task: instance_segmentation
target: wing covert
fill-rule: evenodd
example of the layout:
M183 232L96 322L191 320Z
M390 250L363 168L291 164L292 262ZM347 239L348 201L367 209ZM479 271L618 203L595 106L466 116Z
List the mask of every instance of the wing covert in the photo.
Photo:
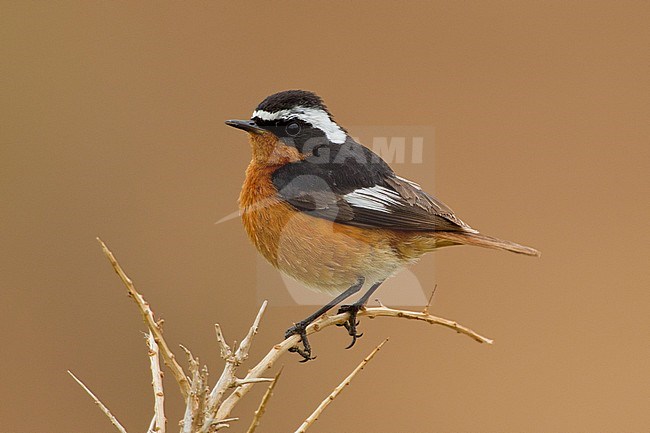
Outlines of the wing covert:
M323 162L310 158L280 167L273 175L273 182L280 197L299 211L340 223L367 228L388 228L397 230L420 231L475 231L458 218L448 206L425 192L415 183L397 176L383 160L366 148L353 141L347 151L350 156L343 161ZM335 158L345 150L340 148L333 149L336 153Z

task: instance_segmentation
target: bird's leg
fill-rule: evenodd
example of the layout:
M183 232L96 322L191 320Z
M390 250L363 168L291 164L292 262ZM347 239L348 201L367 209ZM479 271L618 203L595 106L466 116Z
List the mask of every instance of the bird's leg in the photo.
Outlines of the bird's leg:
M341 302L359 291L363 285L365 281L364 277L359 277L356 283L327 304L308 317L289 328L285 333L285 339L290 337L293 335L300 335L302 348L295 346L288 350L292 352L296 352L304 358L301 362L305 362L309 360L314 359L311 355L311 347L307 338L306 327L319 317Z
M306 328L309 324L302 321L295 324L285 332L285 339L293 335L300 335L300 343L304 347L300 349L299 345L289 348L289 352L296 352L304 358L301 362L306 362L315 358L311 356L311 347L306 334Z
M370 297L384 281L380 281L372 285L368 290L358 301L351 305L342 305L338 311L339 314L347 312L349 313L348 320L341 325L345 327L352 338L352 342L345 348L348 349L353 347L357 339L361 337L364 334L357 334L357 326L359 323L357 316L358 311L364 308Z

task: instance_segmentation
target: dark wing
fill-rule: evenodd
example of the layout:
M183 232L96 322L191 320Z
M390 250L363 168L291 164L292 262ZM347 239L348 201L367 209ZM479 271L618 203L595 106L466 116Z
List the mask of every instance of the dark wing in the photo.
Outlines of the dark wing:
M298 210L314 216L345 224L368 228L386 228L415 231L475 231L455 216L450 208L421 189L417 184L397 176L381 158L350 138L343 145L330 144L316 155L299 162L288 164L276 170L272 179L280 197Z

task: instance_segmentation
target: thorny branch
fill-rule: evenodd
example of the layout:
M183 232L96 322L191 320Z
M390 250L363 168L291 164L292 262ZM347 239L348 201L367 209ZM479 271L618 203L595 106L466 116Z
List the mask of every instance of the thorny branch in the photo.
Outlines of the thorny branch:
M259 425L262 416L264 415L268 402L273 395L273 391L276 385L278 380L282 374L283 368L281 367L276 374L271 383L267 389L262 399L258 408L255 412L247 433L253 433Z
M68 369L68 374L86 391L100 409L105 414L120 433L127 433L123 426L119 422L117 419L110 411L90 390L87 386L70 371Z
M182 368L175 359L175 356L163 338L161 326L155 321L153 313L148 304L144 299L136 290L132 282L123 270L112 253L101 239L97 238L105 255L111 264L113 268L125 285L131 297L136 303L143 317L145 323L154 337L156 344L160 347L165 365L170 369L178 384L183 398L187 399L190 389L190 385L186 376Z
M236 376L237 369L248 357L253 338L258 331L261 319L267 305L266 301L262 304L248 333L238 346L232 348L227 344L220 326L215 324L216 337L225 366L215 385L210 390L207 367L200 368L200 363L188 350L181 346L187 355L190 375L186 374L163 337L161 323L156 321L150 307L121 267L112 253L102 241L98 239L103 251L139 309L149 330L148 341L154 398L154 415L147 432L154 433L165 433L164 398L159 360L159 354L177 382L186 406L185 414L181 423L181 433L212 433L229 426L230 422L239 420L229 416L235 406L256 383L272 382L254 416L248 431L252 433L259 423L280 374L272 378L264 377L279 358L297 344L300 336L294 335L277 344L242 378ZM429 304L422 312L392 309L381 305L377 307L368 307L358 312L358 317L389 317L410 319L443 326L465 335L480 343L492 344L491 340L456 322L428 314ZM303 432L309 428L321 413L351 380L372 358L383 345L385 340L336 388L303 423L296 432ZM308 335L319 332L328 327L346 322L348 318L348 312L331 316L324 315L309 325L306 331ZM82 382L70 373L75 380L81 385L120 432L127 433L124 428L111 413Z
M320 415L327 407L342 391L349 384L356 374L360 372L383 346L388 341L388 337L374 349L343 381L326 397L314 411L301 425L296 431L295 433L303 433L317 420Z
M163 374L160 368L159 355L159 350L153 335L150 331L147 336L147 345L149 350L150 364L150 368L152 375L152 384L154 395L154 415L148 433L166 433L166 418L164 413L164 409Z

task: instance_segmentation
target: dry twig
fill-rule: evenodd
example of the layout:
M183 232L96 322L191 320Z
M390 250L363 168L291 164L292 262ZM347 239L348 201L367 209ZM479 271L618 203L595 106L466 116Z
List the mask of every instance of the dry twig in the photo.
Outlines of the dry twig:
M147 343L149 351L150 363L150 367L152 375L152 384L154 395L154 416L148 432L166 433L166 420L164 412L164 402L163 381L162 383L163 374L160 368L159 355L159 348L155 341L153 334L149 331L147 338Z
M262 304L250 329L240 344L231 347L227 344L219 324L215 325L216 337L225 366L215 386L209 390L207 368L200 369L198 362L187 349L183 348L187 354L190 374L189 378L178 363L163 337L160 323L156 322L149 305L138 292L111 252L102 241L98 239L103 251L138 307L150 332L148 337L154 393L154 415L149 428L150 432L165 433L164 398L159 360L159 353L176 380L186 404L186 408L181 431L185 433L212 433L229 426L229 422L238 420L229 416L235 406L256 383L271 382L249 427L249 433L253 432L259 423L280 373L273 379L265 377L268 371L282 355L297 344L300 337L296 334L273 346L263 359L250 369L244 378L238 378L235 374L237 369L248 357L252 341L258 330L261 319L267 305L266 301ZM453 321L430 315L428 311L430 300L422 312L391 309L381 304L377 307L369 307L359 311L358 317L390 317L411 319L444 326L468 336L478 342L492 344L491 340ZM301 426L298 431L304 432L350 380L357 374L383 345L384 341L341 383ZM306 334L313 334L330 326L347 322L349 312L331 316L323 315L307 327ZM106 407L73 375L74 379L88 392L121 433L127 433ZM235 388L224 401L224 396L231 388Z
M480 343L492 344L493 340L487 338L470 329L450 320L430 315L428 313L394 309L383 306L378 307L368 307L358 312L357 317L388 317L412 319L450 328L471 338ZM260 377L274 365L278 358L298 343L300 338L297 334L275 345L259 363L250 370L244 380ZM227 418L238 401L252 388L253 384L249 383L240 386L221 404L215 419ZM306 331L308 335L312 334L332 325L341 324L347 321L349 315L347 312L331 316L324 315L308 326Z
M253 385L253 383L270 381L273 380L259 377L239 379L235 376L236 369L248 358L248 354L254 337L258 331L260 322L268 304L268 302L264 300L249 331L238 347L234 352L226 343L219 325L215 325L217 340L220 344L221 354L226 363L220 377L215 386L210 393L207 403L207 412L206 421L199 433L207 433L213 424L222 422L218 414L219 407L224 394L231 387L239 387L245 384Z
M190 393L186 401L186 409L183 421L182 433L193 433L198 431L204 424L204 415L206 400L208 390L207 377L207 368L200 369L199 361L195 358L187 348L180 346L185 352L188 359L189 369L191 374L190 387Z
M130 279L123 270L112 253L101 239L97 238L106 257L107 257L113 268L125 285L131 297L136 303L142 315L146 325L154 336L155 341L159 347L165 364L170 369L178 384L182 395L185 399L189 396L190 386L187 377L182 368L175 359L175 356L165 341L162 336L162 330L156 321L148 303L144 299L137 291Z
M320 415L335 398L341 393L345 386L349 385L354 376L362 370L388 340L388 337L374 349L351 373L327 396L314 411L301 425L296 431L295 433L303 433L317 420Z
M282 374L283 368L281 367L278 372L273 379L271 383L267 389L262 399L258 408L255 412L254 417L248 430L247 429L247 433L253 433L260 424L261 418L264 415L268 402L273 395L273 391L281 374Z
M423 313L427 314L429 313L429 309L432 304L433 298L436 292L438 286L439 285L435 284L427 303L423 310Z
M117 419L110 411L90 390L87 386L70 371L68 369L68 372L73 379L88 393L95 403L109 419L114 426L122 433L127 433L125 429L119 422Z

